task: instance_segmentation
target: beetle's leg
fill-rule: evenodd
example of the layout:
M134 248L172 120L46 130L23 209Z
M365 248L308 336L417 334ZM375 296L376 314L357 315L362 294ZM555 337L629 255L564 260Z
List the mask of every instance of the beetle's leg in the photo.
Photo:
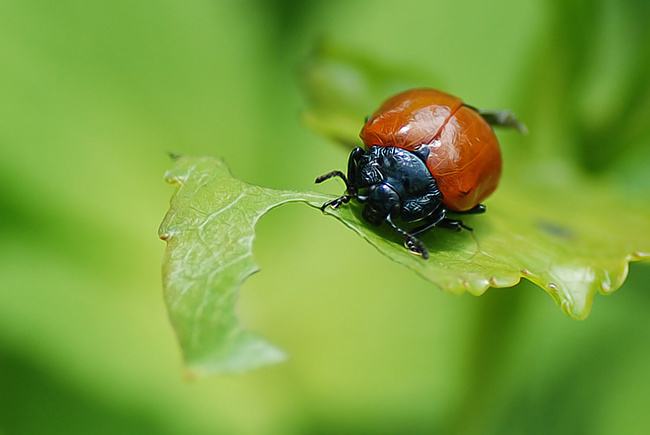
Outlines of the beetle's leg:
M425 223L420 226L415 228L410 231L411 235L415 236L423 233L438 225L442 221L446 218L446 211L444 207L440 207L431 215L427 219Z
M476 108L470 105L464 104L467 107L479 113L490 125L498 127L514 128L523 134L527 134L528 131L526 126L516 118L516 117L511 111L505 110L485 110Z
M331 206L331 207L335 209L339 207L340 205L349 203L350 201L353 197L349 195L344 195L342 196L326 202L320 207L320 211L324 212L326 208Z
M527 134L528 130L525 124L518 120L514 114L510 111L504 110L499 111L487 110L479 110L479 113L490 125L499 127L514 128L520 133Z
M331 178L338 177L342 179L346 185L346 189L349 194L350 189L350 185L348 180L346 176L340 170L335 170L328 173L322 175L316 178L315 183L321 183ZM338 208L341 204L348 203L352 197L346 193L346 194L339 197L330 201L325 202L320 208L323 213L327 207Z
M347 204L353 198L357 198L357 187L355 184L357 179L358 163L360 158L365 152L362 148L356 147L351 153L348 160L348 174L347 176L338 170L335 170L320 176L316 178L315 182L320 183L334 177L339 177L345 182L346 188L346 194L340 197L325 203L320 207L323 212L329 206L336 208L343 204ZM365 201L367 197L362 199Z
M464 224L462 220L453 219L445 218L440 222L439 226L445 228L450 229L456 231L460 231L462 228L473 232L472 228ZM486 206L483 204L478 204L471 209L464 211L453 211L452 214L458 214L462 215L467 214L481 214L486 212Z
M428 259L429 255L428 251L422 242L416 237L405 230L396 225L392 220L390 216L386 217L386 221L391 228L396 232L404 239L404 243L407 249L412 252L416 254L421 255L423 259Z
M471 209L464 211L454 211L451 213L458 214L481 214L486 212L486 206L483 204L478 204Z
M428 218L426 223L410 231L410 234L414 236L424 233L434 227L440 227L457 231L464 229L471 231L474 229L466 225L461 220L446 218L446 209L440 208ZM481 211L477 211L473 213L481 213Z
M437 226L455 231L460 231L463 229L470 231L474 229L466 225L460 220L452 219L448 218L444 218L439 222Z

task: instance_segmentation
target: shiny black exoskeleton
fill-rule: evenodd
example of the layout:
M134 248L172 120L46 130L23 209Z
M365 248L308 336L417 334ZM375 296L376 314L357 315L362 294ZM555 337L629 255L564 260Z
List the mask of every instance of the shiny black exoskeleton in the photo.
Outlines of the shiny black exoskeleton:
M349 155L347 176L340 171L333 171L316 178L316 184L334 177L340 177L346 184L346 194L324 204L320 209L324 210L329 206L336 208L354 198L364 204L363 218L372 224L379 225L385 222L404 239L405 246L412 252L428 259L428 250L416 236L436 226L457 230L468 229L460 220L446 218L447 211L442 203L442 195L435 180L425 164L429 151L428 147L423 147L414 152L395 147L381 147L373 146L367 150L357 147ZM486 210L480 203L476 208L463 213L480 213ZM414 228L406 230L397 223L416 224Z

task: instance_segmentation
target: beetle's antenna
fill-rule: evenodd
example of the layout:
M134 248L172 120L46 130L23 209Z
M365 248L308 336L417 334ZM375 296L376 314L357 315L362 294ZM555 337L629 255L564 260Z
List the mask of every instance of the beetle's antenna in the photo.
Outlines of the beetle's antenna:
M341 178L345 184L347 189L350 189L350 186L349 181L344 173L339 170L335 170L328 173L322 175L316 178L315 181L316 184L319 184L329 179L336 177Z

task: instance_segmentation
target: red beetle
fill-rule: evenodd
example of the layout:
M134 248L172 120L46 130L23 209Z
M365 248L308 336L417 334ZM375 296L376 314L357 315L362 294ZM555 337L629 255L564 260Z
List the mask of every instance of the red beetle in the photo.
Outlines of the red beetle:
M416 236L436 226L459 230L466 227L460 220L447 218L447 213L483 213L486 207L480 203L496 189L501 173L501 156L498 142L490 125L513 127L524 132L525 128L509 111L483 111L468 105L458 98L433 89L412 89L390 97L366 122L359 135L368 149L355 148L349 156L347 176L340 171L333 171L315 179L319 183L333 177L341 177L348 188L343 196L323 204L322 209L331 206L335 208L354 199L364 203L363 216L370 223L379 225L385 222L401 236L410 251L428 258L428 251Z

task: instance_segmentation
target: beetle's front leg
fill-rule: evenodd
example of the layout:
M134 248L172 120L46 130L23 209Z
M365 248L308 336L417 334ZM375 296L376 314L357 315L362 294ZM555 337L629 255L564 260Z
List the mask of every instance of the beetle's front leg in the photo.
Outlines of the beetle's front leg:
M327 207L331 207L335 209L342 205L342 204L346 204L350 202L350 201L353 197L349 195L344 195L342 196L326 202L320 207L320 209L323 213Z

